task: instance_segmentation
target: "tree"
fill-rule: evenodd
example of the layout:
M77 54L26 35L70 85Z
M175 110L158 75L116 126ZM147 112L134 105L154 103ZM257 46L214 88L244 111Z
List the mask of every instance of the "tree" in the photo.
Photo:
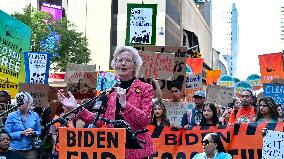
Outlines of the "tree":
M30 27L32 31L31 42L31 46L30 50L34 52L40 52L44 51L49 52L52 54L51 62L56 65L51 69L65 71L68 63L76 63L78 64L87 63L91 60L90 57L91 51L87 48L88 44L87 39L83 37L83 33L80 33L75 30L75 25L71 23L64 17L60 20L57 21L52 18L52 15L44 12L33 10L32 11L30 6L25 8L23 13L16 13L12 15Z

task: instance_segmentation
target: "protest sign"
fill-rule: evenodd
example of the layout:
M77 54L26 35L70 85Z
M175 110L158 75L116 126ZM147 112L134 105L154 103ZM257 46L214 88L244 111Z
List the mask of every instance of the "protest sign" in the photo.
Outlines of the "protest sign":
M182 85L182 92L186 91L185 90L186 78L186 47L178 47L160 46L135 46L136 49L140 51L138 52L144 51L148 51L155 52L163 54L164 53L175 53L175 57L174 59L175 63L173 71L174 75L172 76L175 77L171 80L160 79L158 80L161 90L163 94L163 98L166 99L171 99L172 97L170 90L170 87L174 80L175 81L179 81ZM150 83L151 81L150 79L146 79L146 82Z
M183 129L179 129L179 130L168 127L161 128L152 126L148 126L149 131L152 135L152 140L154 144L157 152L149 157L152 159L182 159L189 159L194 157L198 153L203 152L201 141L204 136L208 133L217 133L220 137L223 143L225 150L235 159L261 159L262 157L263 138L262 133L262 129L265 127L272 130L283 131L284 123L263 123L259 124L255 123L248 124L237 124L233 126L206 126L202 127L198 126L194 126L187 130Z
M83 72L81 71L88 72L95 72L96 70L96 65L90 65L82 64L68 63L67 65L66 72Z
M157 4L132 4L128 3L127 6L127 26L125 44L128 45L142 44L155 45L156 41L156 24L157 8Z
M0 55L1 53L0 60L1 60L0 67L0 80L10 80L6 83L1 81L1 87L0 89L4 89L10 92L12 97L14 98L16 94L19 90L19 83L25 81L24 58L22 53L30 50L31 29L26 25L15 18L11 16L0 10Z
M241 98L241 94L243 90L249 90L253 91L253 89L252 85L245 81L242 81L238 82L235 86L235 95L239 98Z
M254 91L256 91L260 89L261 88L262 88L261 78L262 77L256 74L253 74L247 77L248 84L249 82L252 86Z
M263 84L266 83L270 83L273 79L278 78L284 78L283 67L282 52L278 52L280 53L274 53L268 54L258 55L259 60L260 70L262 82Z
M272 97L274 101L278 104L279 104L283 105L284 103L284 85L282 84L275 84L265 83L264 86L263 96L268 97Z
M160 79L168 80L172 80L173 76L173 72L175 64L174 58L175 60L175 54L173 53L158 53L146 51L142 51L144 52L139 52L141 57L143 61L143 63L139 71L139 77L149 78Z
M99 159L104 159L108 158L113 159L121 159L125 158L125 148L126 134L125 129L121 129L103 128L99 129L87 128L78 128L74 129L66 128L59 128L59 158L82 159L80 158Z
M97 90L101 90L100 91L111 89L117 81L118 79L115 73L113 72L104 71L100 71L98 76L97 83Z
M234 88L230 87L221 86L217 85L209 85L207 88L206 94L207 98L206 101L215 104L216 106L218 105L227 106L228 104L233 102L234 92Z
M263 140L262 157L262 159L283 159L284 157L284 133L282 132L275 131L269 130L267 130L267 132Z
M202 79L202 75L200 74L195 74L197 75L192 74L192 75L187 74L186 81L186 88L185 90L186 100L190 102L193 102L193 96L196 91L202 91L203 89Z
M164 106L165 104L167 118L169 119L171 124L174 125L180 125L183 114L194 107L194 104L189 102L175 102L167 101L163 101Z
M189 67L191 71L191 74L202 74L202 71L204 59L202 58L188 58L187 57L186 62L187 67ZM187 73L189 73L188 71Z
M33 98L33 105L36 107L46 107L48 106L49 92L49 86L44 84L26 83L21 83L20 86L20 91L24 91L30 93Z
M234 81L233 77L232 77L228 75L223 75L225 76L220 77L218 81L217 80L217 85L230 87L234 87Z
M25 65L26 79L26 83L33 83L44 84L48 84L49 71L50 67L50 54L46 52L26 52L24 53L25 61Z
M220 71L222 70L206 70L206 84L208 85L212 85L212 84L216 85L218 80L220 77L222 72Z

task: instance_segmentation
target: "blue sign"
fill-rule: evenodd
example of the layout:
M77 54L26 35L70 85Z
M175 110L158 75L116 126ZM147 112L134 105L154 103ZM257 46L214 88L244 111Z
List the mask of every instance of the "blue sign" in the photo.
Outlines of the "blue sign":
M264 90L263 95L266 97L272 97L277 104L282 104L280 105L284 104L284 85L280 84L275 84L265 83L264 86Z

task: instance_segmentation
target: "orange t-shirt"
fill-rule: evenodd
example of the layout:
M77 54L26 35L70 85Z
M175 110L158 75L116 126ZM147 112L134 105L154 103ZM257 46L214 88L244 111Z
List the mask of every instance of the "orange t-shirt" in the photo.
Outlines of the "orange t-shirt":
M255 111L253 106L247 107L241 106L243 107L240 107L236 115L235 115L234 111L232 111L229 121L229 123L233 124L237 122L246 123L252 122L253 117L255 117Z

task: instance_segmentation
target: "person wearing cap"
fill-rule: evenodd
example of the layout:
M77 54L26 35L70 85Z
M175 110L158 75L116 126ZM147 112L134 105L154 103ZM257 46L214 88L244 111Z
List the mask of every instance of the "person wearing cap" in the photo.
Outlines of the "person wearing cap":
M195 107L194 108L189 110L185 113L184 114L182 118L181 124L180 126L184 128L189 128L187 127L195 125L200 124L202 117L202 112L204 105L204 104L206 100L206 93L203 91L196 91L194 94L193 98L194 98Z

